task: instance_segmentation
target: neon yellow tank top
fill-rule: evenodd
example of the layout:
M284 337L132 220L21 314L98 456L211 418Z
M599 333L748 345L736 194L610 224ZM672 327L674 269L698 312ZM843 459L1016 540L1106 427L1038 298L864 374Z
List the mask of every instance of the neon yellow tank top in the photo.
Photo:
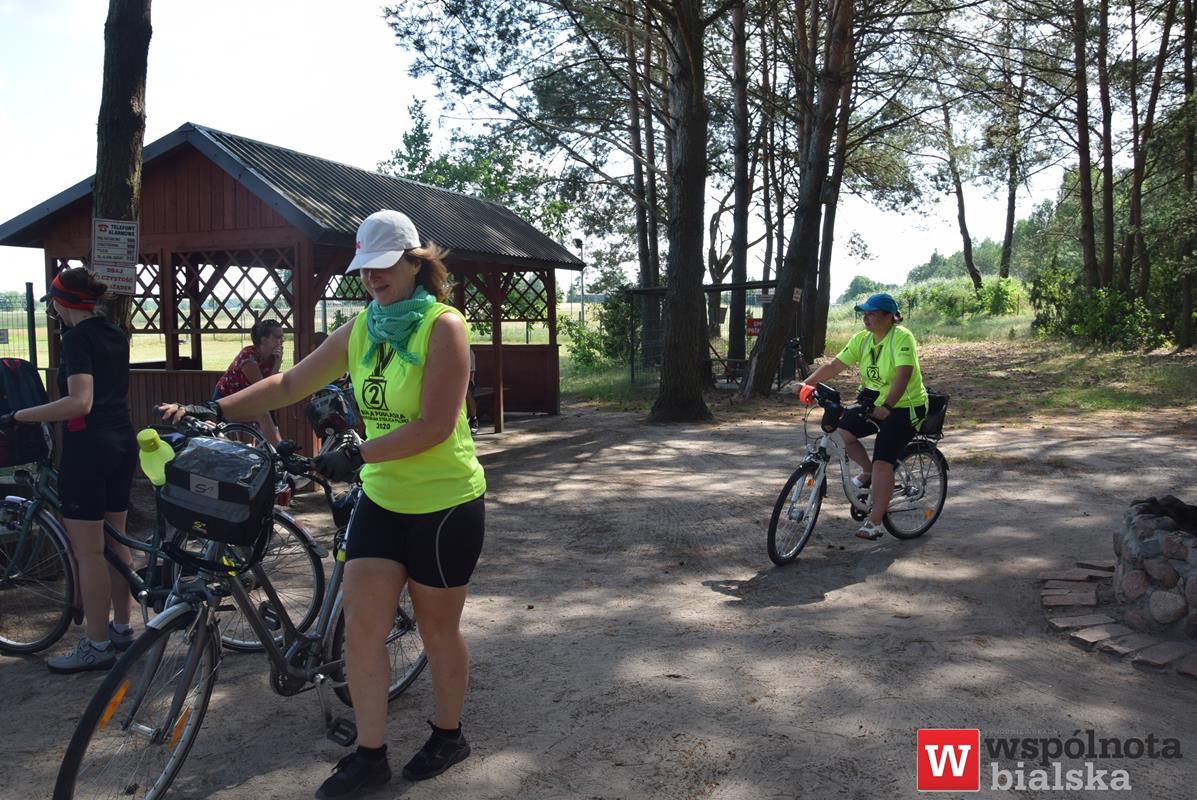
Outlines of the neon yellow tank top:
M415 514L436 512L476 499L486 491L484 471L476 457L473 440L463 406L451 436L423 452L405 458L366 464L360 472L364 492L373 502L392 512ZM367 440L384 435L419 417L425 359L433 324L444 313L462 314L450 306L438 302L427 314L409 340L408 350L420 360L416 366L396 357L390 346L380 346L371 364L362 364L362 359L370 349L364 312L355 318L348 348L348 366L359 411L364 419Z

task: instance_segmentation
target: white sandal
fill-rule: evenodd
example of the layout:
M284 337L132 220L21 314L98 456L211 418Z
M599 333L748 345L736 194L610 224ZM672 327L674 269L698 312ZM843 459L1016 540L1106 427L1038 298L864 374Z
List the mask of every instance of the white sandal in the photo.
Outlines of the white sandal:
M851 482L854 487L858 489L868 489L871 485L871 474L862 473L852 478Z
M873 523L871 520L867 519L862 522L861 526L856 533L856 537L867 540L876 540L881 538L884 534L884 526Z

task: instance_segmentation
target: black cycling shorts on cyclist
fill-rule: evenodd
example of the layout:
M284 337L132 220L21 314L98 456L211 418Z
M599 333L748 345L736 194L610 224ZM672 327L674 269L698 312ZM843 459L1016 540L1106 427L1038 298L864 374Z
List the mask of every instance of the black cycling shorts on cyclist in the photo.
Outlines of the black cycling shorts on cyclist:
M872 511L857 533L860 538L875 539L882 535L882 521L892 495L894 466L902 450L914 437L927 410L927 392L923 383L917 355L917 344L911 331L898 324L902 319L896 300L886 292L873 295L854 309L862 313L865 329L855 334L833 360L822 366L797 387L797 392L803 400L815 384L831 378L849 366L860 365L861 389L877 391L878 401L870 418L847 414L839 423L848 456L862 468L862 475L853 481L860 487L875 485ZM873 435L878 434L871 461L858 439Z

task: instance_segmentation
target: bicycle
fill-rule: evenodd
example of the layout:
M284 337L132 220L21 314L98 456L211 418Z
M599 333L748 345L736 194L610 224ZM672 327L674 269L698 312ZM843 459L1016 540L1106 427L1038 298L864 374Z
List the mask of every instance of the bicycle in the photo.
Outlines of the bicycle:
M823 434L814 445L807 434L807 455L787 480L775 504L768 529L767 548L770 559L779 566L791 563L807 544L817 522L823 499L827 493L827 471L833 460L838 462L844 491L850 505L852 518L860 522L871 513L872 487L859 488L852 484L848 457L838 430L839 420L847 413L869 413L876 398L863 393L861 403L844 407L838 391L820 382L813 391L814 400L824 411L820 427ZM928 415L915 438L904 448L895 467L893 497L883 520L886 530L898 539L914 539L926 533L940 516L946 499L948 462L935 443L942 437L943 416L946 411L946 397L936 394L929 401Z
M8 495L0 505L0 652L9 655L30 655L49 648L62 638L72 623L82 623L83 613L73 550L60 518L56 471L49 456L36 464L35 473L24 469L15 471L16 481L30 490L30 499ZM328 554L287 512L275 508L273 530L263 559L289 609L299 618L301 631L311 624L324 595L323 557ZM132 569L105 540L104 558L123 577L141 608L143 623L150 618L149 610L160 611L171 589L173 565L161 557L159 542L138 540L127 533L120 533L105 521L104 530L108 537L148 557L144 568ZM237 423L222 423L205 433L260 447L266 440L254 427ZM234 618L225 626L223 644L237 651L254 651L263 647L256 637ZM264 599L251 582L246 587L259 602Z
M334 568L315 624L306 632L301 632L279 602L270 580L259 564L242 561L243 551L212 540L201 540L203 563L223 565L177 581L169 605L149 622L145 632L115 664L86 708L71 739L59 771L53 795L55 800L117 796L162 797L178 774L200 730L217 677L220 654L218 613L228 607L221 602L230 597L263 644L270 667L270 686L281 697L315 688L320 702L327 737L346 747L357 738L353 721L333 715L326 693L329 688L345 705L352 705L346 678L342 584L345 565L345 531L361 485L335 497L329 483L311 470L311 460L295 454L294 443L281 443L275 453L289 474L305 476L322 487L337 529L334 539ZM428 660L418 639L413 640L417 622L405 589L387 643L392 673L387 695L389 702L404 692L423 670ZM256 607L235 572L248 571L270 601ZM283 638L281 646L270 633L273 625L281 627ZM166 538L178 544L178 536Z

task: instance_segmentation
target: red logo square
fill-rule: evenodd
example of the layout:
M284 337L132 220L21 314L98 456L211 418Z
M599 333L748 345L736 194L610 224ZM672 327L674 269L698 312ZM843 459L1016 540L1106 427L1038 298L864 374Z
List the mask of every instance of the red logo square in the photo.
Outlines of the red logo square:
M917 734L916 773L918 790L931 792L940 791L973 792L980 789L980 733L978 729L918 729Z

